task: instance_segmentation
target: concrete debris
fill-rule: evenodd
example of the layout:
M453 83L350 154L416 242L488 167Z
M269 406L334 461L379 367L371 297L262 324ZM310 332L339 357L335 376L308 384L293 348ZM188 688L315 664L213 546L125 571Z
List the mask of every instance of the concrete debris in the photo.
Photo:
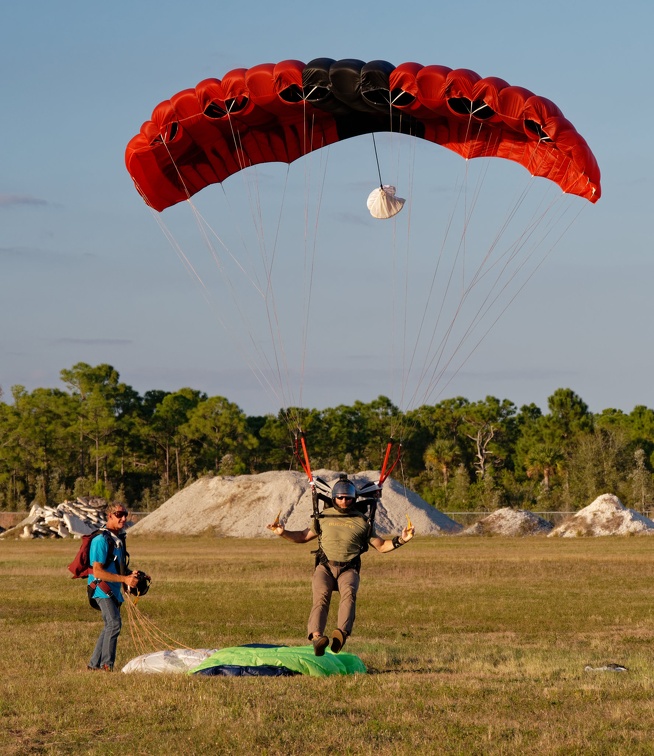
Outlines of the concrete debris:
M531 512L523 510L515 510L508 507L504 507L495 511L464 530L460 535L465 536L481 536L485 535L518 536L540 535L549 533L553 527L551 523Z
M302 530L309 526L312 513L311 493L305 475L294 471L271 472L233 477L204 477L176 494L149 515L133 526L131 534L197 535L208 531L221 536L250 538L261 537L275 537L266 527L281 510L280 520L289 530ZM462 529L460 525L427 503L416 493L407 489L394 479L388 479L383 486L383 496L378 505L376 519L376 532L381 536L397 535L407 524L407 514L416 529L416 535L436 535L456 533ZM380 472L368 471L350 477L360 488L365 482L378 480ZM338 478L338 473L330 470L317 470L313 476L323 479L330 487Z
M65 501L54 507L33 505L28 515L15 526L0 533L0 539L13 538L29 539L42 538L64 538L68 537L79 538L103 526L106 521L104 512L107 503L104 499L96 498L78 497L76 501Z
M618 535L654 534L654 521L624 506L617 496L607 493L596 498L591 504L577 512L552 530L548 537L576 537Z
M625 666L615 663L609 663L602 666L597 667L593 667L589 665L585 665L585 671L588 672L606 672L604 671L613 672L626 672L629 670Z

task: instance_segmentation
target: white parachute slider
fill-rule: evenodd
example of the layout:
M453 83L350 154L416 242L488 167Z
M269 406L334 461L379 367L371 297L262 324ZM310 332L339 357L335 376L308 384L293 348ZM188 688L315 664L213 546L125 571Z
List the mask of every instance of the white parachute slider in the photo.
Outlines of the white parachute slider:
M367 200L367 206L372 216L378 219L387 219L399 213L406 200L395 196L396 188L390 185L382 185L371 192Z

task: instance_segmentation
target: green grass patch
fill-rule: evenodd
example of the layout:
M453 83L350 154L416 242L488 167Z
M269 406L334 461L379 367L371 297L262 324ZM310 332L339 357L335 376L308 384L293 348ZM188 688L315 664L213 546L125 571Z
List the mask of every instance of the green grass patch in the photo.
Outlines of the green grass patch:
M85 667L100 628L99 614L88 608L83 582L68 580L66 567L79 545L70 541L0 541L0 669L0 751L4 754L127 754L210 753L315 754L650 754L654 735L652 641L654 622L651 593L654 565L649 538L546 539L462 538L419 539L392 555L365 554L355 634L345 647L368 665L369 675L333 678L236 679L88 673ZM213 538L157 539L135 537L129 541L133 564L153 575L152 588L138 606L165 633L189 648L221 647L256 642L303 645L310 602L311 549L278 541ZM118 667L140 652L132 640L124 611L125 626L118 647ZM584 671L610 662L626 665L627 673Z

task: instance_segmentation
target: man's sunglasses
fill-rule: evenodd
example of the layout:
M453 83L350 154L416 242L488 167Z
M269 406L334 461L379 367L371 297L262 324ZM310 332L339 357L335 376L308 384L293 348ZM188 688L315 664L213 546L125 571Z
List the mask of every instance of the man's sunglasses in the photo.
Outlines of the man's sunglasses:
M117 511L112 513L117 519L127 518L128 514L128 512L124 511Z
M344 496L336 496L335 499L338 500L342 500L353 501L354 499L354 497Z

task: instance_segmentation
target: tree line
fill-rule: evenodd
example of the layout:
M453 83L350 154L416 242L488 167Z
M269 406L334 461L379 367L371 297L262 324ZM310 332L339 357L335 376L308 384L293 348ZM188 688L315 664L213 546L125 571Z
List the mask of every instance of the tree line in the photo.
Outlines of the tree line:
M393 474L437 508L450 511L475 511L507 506L538 511L573 511L589 504L599 493L615 493L631 508L646 510L654 499L654 410L639 405L629 414L612 408L595 415L572 389L559 388L549 397L546 413L533 403L519 408L509 400L492 397L473 402L459 396L403 413L387 397L324 409L285 408L276 415L248 416L230 400L186 387L174 392L151 390L141 395L121 380L118 371L110 365L77 364L59 374L66 389L12 387L12 402L5 402L0 388L0 509L23 510L33 503L54 504L80 495L122 499L132 509L153 510L177 491L203 475L234 475L300 467L293 457L293 431L300 426L305 433L313 469L326 468L350 473L380 468L391 431L402 446L402 457Z

